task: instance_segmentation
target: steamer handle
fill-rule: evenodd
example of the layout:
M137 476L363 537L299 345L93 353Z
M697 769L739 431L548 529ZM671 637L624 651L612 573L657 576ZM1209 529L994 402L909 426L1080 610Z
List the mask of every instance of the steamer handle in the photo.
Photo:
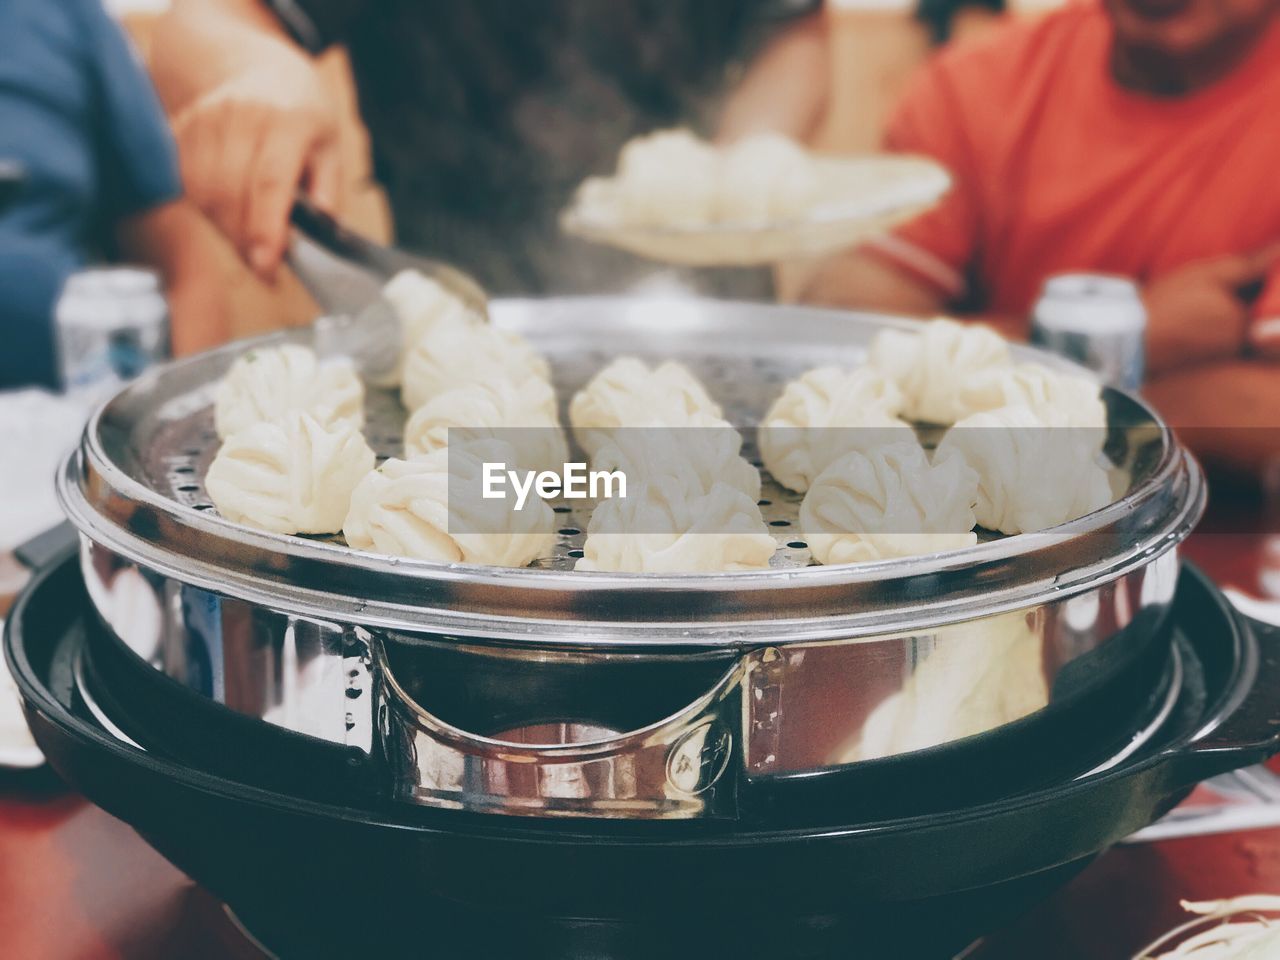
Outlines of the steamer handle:
M1252 681L1242 700L1221 724L1179 753L1196 781L1265 761L1280 752L1280 626L1239 614L1244 628L1254 641L1256 659L1252 665Z
M54 564L78 548L78 534L74 526L65 520L57 525L33 537L13 550L14 558L29 570L34 572Z

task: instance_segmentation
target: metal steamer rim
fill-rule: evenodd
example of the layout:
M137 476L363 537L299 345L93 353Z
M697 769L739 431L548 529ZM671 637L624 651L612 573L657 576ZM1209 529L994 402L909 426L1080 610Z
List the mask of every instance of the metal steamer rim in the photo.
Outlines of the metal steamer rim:
M1051 530L996 539L957 552L853 565L812 566L794 525L800 498L763 475L762 510L780 544L771 570L705 575L576 573L570 568L587 522L569 503L556 504L561 528L555 554L521 570L421 561L350 550L340 540L277 535L226 522L214 513L201 481L217 447L210 409L213 386L243 350L298 337L279 334L156 368L98 409L58 479L59 497L82 535L159 572L222 593L290 610L381 626L510 639L516 642L725 645L879 636L984 616L1078 593L1122 576L1174 547L1198 521L1206 496L1201 472L1153 411L1137 398L1111 389L1104 394L1113 420L1108 448L1120 451L1114 466L1129 478L1127 493L1099 511ZM492 322L526 336L551 362L561 403L615 355L632 354L651 360L676 359L691 367L736 426L753 425L786 382L816 365L858 363L874 333L888 327L912 329L912 320L823 309L707 300L585 297L494 302ZM381 457L399 455L404 412L389 390L369 390L367 438ZM1063 360L1014 344L1015 359L1068 369ZM756 462L750 430L746 432L743 455Z

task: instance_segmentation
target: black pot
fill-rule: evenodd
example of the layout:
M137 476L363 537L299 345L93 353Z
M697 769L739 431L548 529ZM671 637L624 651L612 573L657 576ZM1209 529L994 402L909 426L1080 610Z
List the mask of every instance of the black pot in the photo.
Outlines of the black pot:
M804 829L746 829L708 822L536 821L391 804L373 797L323 800L285 788L229 779L127 745L94 722L77 696L75 674L93 617L73 561L40 574L17 604L7 627L6 649L35 737L57 771L95 802L135 827L163 854L229 904L254 933L283 956L817 956L946 957L1053 889L1106 847L1163 814L1203 778L1258 761L1280 749L1280 630L1240 617L1200 573L1185 569L1175 610L1175 642L1184 670L1174 711L1143 750L1106 771L999 801L925 816Z

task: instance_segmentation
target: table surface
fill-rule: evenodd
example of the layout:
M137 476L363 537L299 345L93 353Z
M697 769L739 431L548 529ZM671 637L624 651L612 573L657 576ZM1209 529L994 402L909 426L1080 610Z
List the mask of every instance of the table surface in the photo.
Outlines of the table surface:
M35 775L0 775L0 953L7 957L64 960L260 958L212 898L150 848L129 827L59 786L47 772ZM1178 905L1179 899L1210 899L1254 892L1280 892L1280 828L1119 847L1105 854L1071 883L1012 926L994 934L972 955L972 960L1121 960L1185 918ZM1185 552L1220 583L1255 592L1262 554L1256 519L1229 517L1208 532L1197 532Z

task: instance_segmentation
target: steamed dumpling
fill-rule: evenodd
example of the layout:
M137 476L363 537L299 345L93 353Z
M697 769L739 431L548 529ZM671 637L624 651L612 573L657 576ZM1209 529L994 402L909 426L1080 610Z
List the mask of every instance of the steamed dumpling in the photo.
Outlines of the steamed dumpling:
M999 383L1003 402L1002 406L1027 406L1042 420L1052 426L1100 432L1099 442L1105 439L1107 424L1107 411L1098 382L1087 377L1054 371L1040 364L1024 363L1012 367L1000 374Z
M909 425L896 417L904 401L896 383L872 367L862 367L851 371L832 366L813 369L789 384L767 412L757 434L763 463L778 483L802 493L826 467L849 451L868 449L891 442L915 439Z
M576 565L576 570L648 573L726 572L767 568L777 546L752 498L727 484L718 482L707 493L692 496L674 479L669 477L628 487L626 496L602 501L591 514L583 557Z
M382 295L393 308L403 327L406 345L414 343L440 323L447 324L457 320L478 323L483 321L455 295L437 281L416 270L409 269L397 273L383 288Z
M467 307L464 302L441 284L416 270L409 269L399 272L383 287L382 296L390 304L401 324L403 346L401 360L389 382L399 384L403 375L403 359L412 346L431 333L435 328L456 323L483 323L482 319Z
M1012 363L1007 342L990 328L938 317L922 326L919 332L884 330L876 336L869 348L868 363L896 383L904 397L903 415L910 420L939 424L951 424L973 413L997 408L1005 403L1000 380Z
M514 498L487 499L482 496L484 462L513 464L515 453L507 443L490 440L442 449L410 460L389 460L363 478L354 492L342 530L350 547L392 555L444 562L460 562L519 568L548 553L554 541L554 513L545 501L531 494L521 510L514 509Z
M305 533L314 534L332 533L341 529L355 486L374 466L375 456L357 427L347 419L327 426L305 413L295 412L279 419L257 423L233 434L222 445L209 468L204 485L221 516L232 521L283 534Z
M405 408L415 411L434 398L456 387L471 383L506 381L519 384L528 378L549 379L548 363L520 335L485 324L475 324L463 320L453 319L438 323L412 345L405 360L401 394Z
M280 346L254 349L238 357L216 388L214 406L215 428L219 438L224 439L254 424L279 418L294 412L305 412L321 424L330 425L346 420L358 429L364 422L364 387L349 361L342 359L319 361L313 351L300 345L286 344Z
M754 224L803 219L818 199L819 185L817 173L807 152L793 140L777 132L764 132L744 138L723 151L718 192L717 215L721 222Z
M689 493L706 493L720 481L742 492L754 502L760 498L761 482L759 471L740 455L742 438L727 422L709 419L705 424L687 427L650 426L617 430L598 449L590 464L594 470L620 471L633 483L662 476L674 477Z
M756 225L804 218L819 199L820 183L817 168L803 147L777 131L754 134L723 150L697 137L686 129L663 130L631 140L622 150L614 178L590 178L579 188L576 203L587 217L638 226L698 228L717 223Z
M511 444L515 451L515 462L526 468L562 472L569 456L566 438L556 418L556 398L551 386L539 377L529 377L521 382L503 380L466 384L434 397L412 415L404 428L405 453L411 457L429 453L447 446L451 433L455 440L498 439Z
M923 448L913 440L850 453L834 462L815 480L801 504L800 525L815 561L826 564L853 563L963 549L976 544L974 505L977 499L978 476L961 457L944 455L930 462Z
M938 455L959 454L978 473L979 483L975 515L980 526L1008 534L1038 531L1062 524L1094 511L1112 502L1111 490L1106 472L1093 458L1095 451L1039 419L1029 407L1012 406L968 416L949 430L939 445Z
M619 216L626 222L637 225L705 225L714 219L717 184L720 173L719 153L685 128L658 131L631 141L621 150L614 185Z
M688 426L720 419L721 410L689 370L678 362L668 361L652 368L635 357L621 357L600 371L573 397L569 407L569 418L576 440L591 455L618 427L657 426Z

